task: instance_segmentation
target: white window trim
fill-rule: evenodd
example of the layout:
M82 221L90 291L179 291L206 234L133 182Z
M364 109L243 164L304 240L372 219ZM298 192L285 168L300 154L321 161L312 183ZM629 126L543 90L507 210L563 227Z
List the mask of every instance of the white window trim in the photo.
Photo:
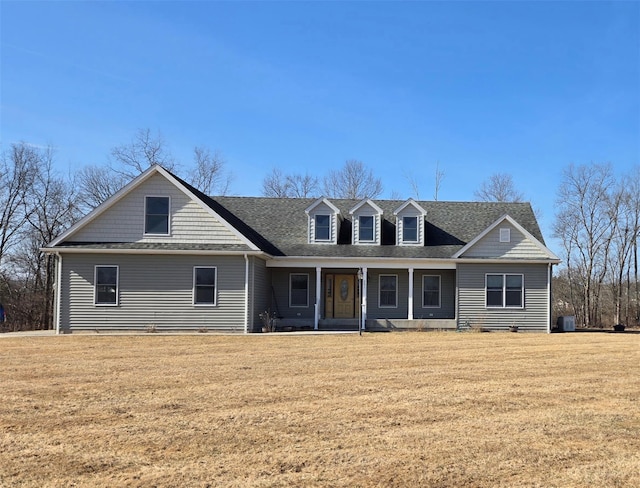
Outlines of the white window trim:
M289 308L307 308L309 307L310 277L309 273L289 273ZM306 276L307 282L306 305L292 305L292 280L293 276Z
M520 310L525 308L525 278L523 273L485 273L485 294L484 301L486 309L499 310L505 309L512 310ZM506 281L506 276L521 276L522 283L521 294L521 305L517 306L506 306L506 292L507 288ZM487 277L490 276L503 276L502 297L502 306L492 305L487 305L487 293L488 289L487 284Z
M428 309L432 309L441 308L442 304L442 279L441 275L425 274L422 277L422 308ZM425 277L434 277L438 278L438 305L427 305L424 303L425 289L425 280L424 282Z
M372 244L377 243L376 234L377 236L377 219L375 215L359 215L358 218L357 241L359 243L363 243ZM373 225L372 228L373 234L371 240L365 240L360 238L361 225L360 218L372 218Z
M144 200L143 232L143 236L171 236L171 211L172 205L171 196L167 195L155 195L145 195ZM168 232L166 234L162 233L147 233L146 230L147 208L147 198L168 198L168 223L167 228Z
M333 215L329 213L330 214L324 213L318 213L313 215L313 231L312 235L314 243L333 243ZM329 235L328 239L321 239L317 238L317 217L324 216L329 217Z
M93 285L94 291L94 296L93 300L94 306L99 307L115 307L119 306L119 277L119 265L103 264L105 265L94 265L94 281ZM105 268L107 267L116 268L116 292L115 303L97 303L97 290L98 284L97 280L98 268Z
M218 302L217 303L218 291L217 281L218 275L217 266L193 266L192 287L192 302L193 306L198 307L216 307ZM214 303L196 303L196 291L197 287L196 278L196 269L215 269L214 294Z
M402 229L401 233L402 243L407 244L420 244L420 224L418 216L407 215L409 216L402 216ZM407 240L404 238L405 226L405 219L414 219L416 222L416 240Z
M510 235L510 228L500 228L499 231L499 242L503 243L507 243L511 242Z
M397 274L380 274L378 277L378 304L379 308L387 308L389 309L394 308L398 308L398 293L399 283ZM389 277L387 276L395 277L395 305L381 305L381 294L382 290L381 289L382 277Z

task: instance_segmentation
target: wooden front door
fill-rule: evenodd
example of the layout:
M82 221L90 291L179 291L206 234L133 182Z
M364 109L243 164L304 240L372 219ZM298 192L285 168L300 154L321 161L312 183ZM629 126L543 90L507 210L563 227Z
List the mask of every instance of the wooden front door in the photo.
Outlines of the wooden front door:
M355 275L340 274L332 275L326 275L325 284L325 316L328 318L355 318L355 301L356 297L355 288Z

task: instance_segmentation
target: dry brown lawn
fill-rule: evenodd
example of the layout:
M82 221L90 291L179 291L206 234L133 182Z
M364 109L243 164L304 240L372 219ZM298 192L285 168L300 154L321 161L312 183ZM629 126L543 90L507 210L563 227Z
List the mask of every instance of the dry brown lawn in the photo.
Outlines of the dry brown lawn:
M351 335L270 335L226 336L206 334L174 336L155 334L132 336L78 335L41 338L0 338L0 486L54 487L62 486L221 486L228 487L307 486L350 487L392 486L455 487L640 487L640 335L592 333L553 334L414 333Z

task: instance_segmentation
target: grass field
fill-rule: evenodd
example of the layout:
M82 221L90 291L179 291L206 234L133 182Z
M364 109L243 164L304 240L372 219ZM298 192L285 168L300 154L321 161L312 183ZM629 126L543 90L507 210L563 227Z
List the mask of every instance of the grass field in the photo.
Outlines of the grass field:
M416 333L298 336L279 334L242 336L182 335L16 337L0 339L0 487L103 486L189 486L470 487L640 487L640 335L593 333L555 334L464 333Z

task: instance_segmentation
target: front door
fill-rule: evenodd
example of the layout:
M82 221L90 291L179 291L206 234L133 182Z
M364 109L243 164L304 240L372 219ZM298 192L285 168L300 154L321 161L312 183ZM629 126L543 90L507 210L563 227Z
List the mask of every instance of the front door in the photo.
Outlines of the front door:
M334 282L333 318L355 318L355 279L354 275L335 275Z

